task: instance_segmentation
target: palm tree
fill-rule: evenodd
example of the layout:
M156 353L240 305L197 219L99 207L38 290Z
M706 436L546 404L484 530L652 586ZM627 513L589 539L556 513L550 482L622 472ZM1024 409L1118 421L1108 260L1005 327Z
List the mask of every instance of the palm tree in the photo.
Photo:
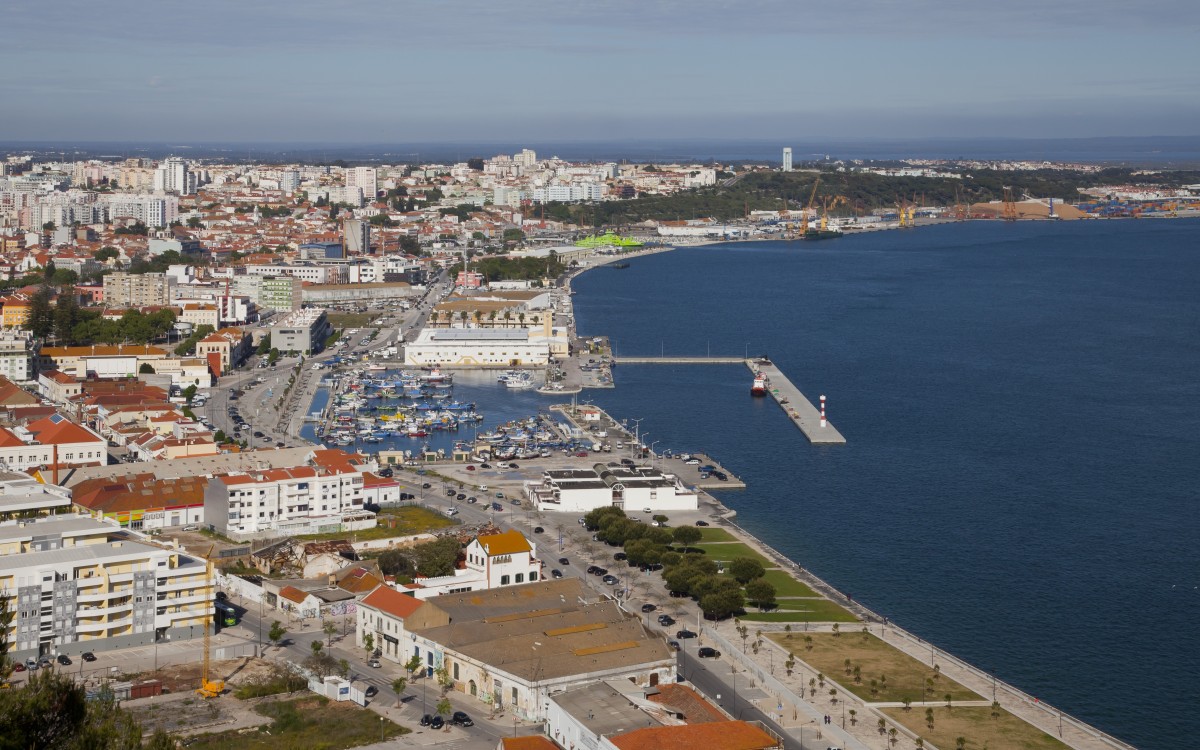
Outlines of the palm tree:
M945 696L946 705L948 709L952 709L952 696L948 692Z
M852 664L851 659L847 658L844 661L844 670L846 675L850 675L852 672Z
M506 328L511 326L512 313L511 310L505 310L503 317L504 317L505 324Z
M849 712L851 724L853 727L856 723L856 717L857 711L854 709L850 709Z
M832 704L836 705L837 701L837 689L831 689L829 693Z
M804 639L805 645L806 650L811 651L813 648L813 637L810 635L806 635Z
M993 701L991 708L991 714L993 718L998 718L1000 714L1001 708L1001 704L997 701Z
M917 737L915 741L915 747L919 750L924 750L924 741L922 737Z
M498 314L496 310L492 310L489 314L489 320L491 328L495 328L495 322Z
M934 727L935 721L934 711L933 708L929 707L930 708L926 708L925 714L926 724L931 731Z
M898 731L895 727L891 727L888 732L889 739L889 743L894 746L898 740Z
M886 723L885 719L881 718L877 722L877 727L878 731L882 736L886 731Z
M814 697L817 691L815 678L810 678L809 683L810 693L810 697Z
M521 326L522 327L524 327L524 323L526 318L526 313L522 312L518 314L518 319Z

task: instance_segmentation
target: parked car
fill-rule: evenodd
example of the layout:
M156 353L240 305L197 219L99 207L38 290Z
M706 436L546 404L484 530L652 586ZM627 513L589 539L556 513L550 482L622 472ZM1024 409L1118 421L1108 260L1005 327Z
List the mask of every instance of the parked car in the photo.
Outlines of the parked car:
M698 526L702 527L706 527L710 525L707 521L701 520L697 520L695 525Z
M614 576L610 574L603 577L603 582L608 585L615 585L618 583L618 579Z
M586 574L595 574L598 569L598 567L594 565L589 565L586 569Z
M690 458L685 461L685 464L690 465L698 465L701 463L699 459L694 458Z
M475 471L476 467L473 465L467 465L465 470L471 471Z
M448 496L453 496L457 493L456 492L453 488L445 490L445 494Z
M655 611L657 608L656 604L648 603L642 605L641 610L644 613L649 613Z
M701 658L719 658L721 654L719 651L711 647L701 647L698 651L698 656Z
M439 715L434 715L429 725L431 729L438 730L442 729L445 725L443 718Z
M668 645L676 651L681 651L681 645L678 641L674 640L669 640Z
M561 570L557 569L552 569L551 572L552 578L559 579L563 578L563 574Z
M369 667L374 668L381 668L382 664L380 659L375 657L371 657L367 663Z
M378 692L378 688L373 685L369 685L364 692L364 696L368 698L374 697Z
M558 561L561 565L569 565L570 563L569 558L565 557L562 557L558 559Z
M419 723L421 727L422 726L427 727L431 725L433 718L433 716L429 714L426 714L422 716Z
M615 561L622 561L627 560L627 554L624 552L618 552L613 555Z
M25 667L30 671L34 671L39 668L39 664L38 660L32 657L28 657L25 663Z
M84 652L80 657L86 662L92 662L96 661L96 657L93 652Z
M658 617L658 621L659 625L666 627L675 624L676 621L670 615L663 614Z
M473 721L466 712L459 711L455 711L452 716L450 722L452 724L465 727L473 726Z
M681 640L686 639L692 639L697 637L697 634L694 632L689 630L683 629L676 632L676 638Z
M23 672L27 670L25 664L19 662L13 665L13 672Z
M533 532L538 534L545 533L545 529L540 526L536 526L538 527L534 527Z
M463 501L467 499L467 495L464 493L459 493L454 497L459 501Z

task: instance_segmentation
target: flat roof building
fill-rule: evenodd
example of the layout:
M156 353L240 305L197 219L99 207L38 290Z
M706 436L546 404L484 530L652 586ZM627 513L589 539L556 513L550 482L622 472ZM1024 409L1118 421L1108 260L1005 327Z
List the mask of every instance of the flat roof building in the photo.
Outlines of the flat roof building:
M333 330L323 309L309 308L295 311L278 321L271 330L272 346L282 352L298 352L306 355L323 351L326 340Z

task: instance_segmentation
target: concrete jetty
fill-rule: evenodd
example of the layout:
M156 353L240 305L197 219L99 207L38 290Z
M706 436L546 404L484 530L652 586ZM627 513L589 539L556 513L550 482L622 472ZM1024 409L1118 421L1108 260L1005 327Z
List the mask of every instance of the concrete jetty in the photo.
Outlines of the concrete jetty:
M627 364L704 365L739 364L745 361L743 357L703 356L663 356L657 357L620 356L612 358L615 364Z
M846 439L828 421L822 426L820 412L788 378L772 363L756 359L743 360L751 372L760 372L766 376L768 381L768 391L783 408L788 416L813 444L846 444Z

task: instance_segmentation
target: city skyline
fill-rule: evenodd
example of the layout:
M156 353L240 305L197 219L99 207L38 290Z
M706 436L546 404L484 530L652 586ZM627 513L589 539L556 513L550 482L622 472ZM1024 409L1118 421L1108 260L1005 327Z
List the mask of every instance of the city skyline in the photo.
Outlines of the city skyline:
M1200 55L1191 41L1200 26L1200 10L1184 2L1165 0L1131 13L1127 4L1064 2L1052 6L1021 0L998 7L961 7L942 2L891 3L875 0L813 11L770 0L738 4L617 1L599 4L361 2L344 6L267 2L247 6L159 4L154 14L127 0L101 5L70 1L5 9L9 42L0 55L6 69L26 71L0 84L11 102L3 135L9 140L140 140L390 142L433 140L708 138L731 139L1164 136L1195 134L1200 107L1192 93L1200 82Z

